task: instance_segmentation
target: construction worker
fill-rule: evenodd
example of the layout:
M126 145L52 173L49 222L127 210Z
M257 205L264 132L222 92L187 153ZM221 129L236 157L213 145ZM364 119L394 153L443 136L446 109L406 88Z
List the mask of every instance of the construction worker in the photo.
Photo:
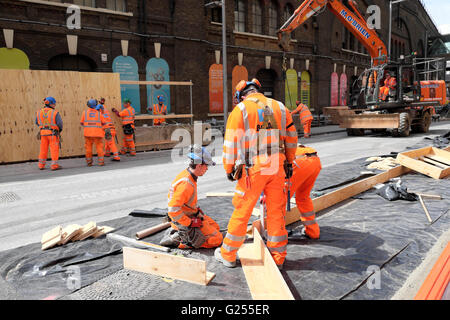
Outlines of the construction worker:
M39 169L42 170L45 168L49 146L52 160L51 165L51 170L58 170L62 168L58 163L60 146L60 134L63 129L63 122L59 112L55 110L56 100L52 97L46 97L44 101L45 106L37 112L35 122L38 126L40 130L38 134L38 139L40 139L40 150L38 164Z
M301 124L303 127L303 134L304 138L309 138L311 135L311 124L313 120L313 117L308 107L304 104L299 101L296 101L297 108L293 111L292 110L291 115L298 113L299 113L300 120Z
M396 78L395 78L393 73L391 74L390 72L386 71L385 73L385 77L384 86L380 88L379 94L379 98L384 101L385 101L390 92L390 90L395 90L396 84Z
M284 221L286 201L285 179L291 177L293 163L297 146L297 133L290 113L281 102L266 97L260 93L261 85L256 78L251 81L243 80L236 85L236 95L239 102L230 114L227 121L223 151L223 165L229 181L238 181L233 199L234 211L228 224L228 228L222 246L215 251L215 258L228 267L235 267L237 251L245 240L247 225L253 209L263 191L267 201L267 246L276 264L281 268L285 259L288 239Z
M129 153L130 156L136 156L136 150L134 140L134 133L135 127L134 123L135 115L135 111L131 104L131 100L127 98L123 100L124 108L120 113L116 108L112 108L112 110L117 116L121 118L123 127L124 135L123 145L120 151L122 155Z
M167 107L168 106L164 105L164 97L160 95L158 97L157 95L158 104L154 104L153 107L153 114L156 115L166 115L167 113ZM166 119L154 119L153 122L154 125L161 125L166 123L165 120Z
M319 226L315 220L315 215L313 203L310 197L310 193L321 170L321 161L317 155L317 151L312 148L300 145L296 151L290 190L292 195L295 193L296 204L300 214L301 221L305 228L304 231L306 236L312 239L318 239L320 235L320 230Z
M211 248L220 246L223 239L219 225L211 218L202 212L202 211L197 205L197 179L205 174L208 169L208 166L215 165L210 153L203 147L199 145L191 145L188 157L190 160L189 167L181 172L172 183L168 195L168 213L171 223L171 227L166 233L160 243L161 245L170 246L175 246L179 248Z
M113 156L112 161L120 161L118 149L115 143L116 132L115 127L113 123L109 113L104 104L105 102L105 98L102 98L98 101L100 102L97 108L101 113L105 123L103 127L105 134L105 157L111 157L111 151Z
M98 160L98 166L104 166L104 149L103 142L104 134L103 127L105 124L104 118L102 117L101 112L97 109L98 101L95 99L90 99L87 103L88 109L83 112L81 118L80 123L84 129L83 129L85 140L86 162L89 167L93 165L93 144L95 144Z

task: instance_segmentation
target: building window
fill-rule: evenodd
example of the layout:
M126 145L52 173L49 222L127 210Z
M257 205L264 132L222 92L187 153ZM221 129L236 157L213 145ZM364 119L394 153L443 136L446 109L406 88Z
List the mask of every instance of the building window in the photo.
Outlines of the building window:
M211 9L212 19L211 17L212 22L222 23L222 8L220 7L215 7Z
M245 2L242 0L235 0L235 9L234 13L235 25L235 29L236 31L245 32L246 30L245 26L246 22L245 11Z
M262 11L263 13L261 1L257 0L254 0L252 4L252 19L253 17L252 32L255 33L262 34L263 27L262 23L263 19L262 18Z
M285 6L283 14L283 20L282 25L287 22L290 17L291 17L294 12L293 6L289 3ZM295 37L294 36L294 31L292 31L291 34L291 38Z
M126 5L125 0L106 0L106 8L110 10L115 11L125 12L126 8Z
M278 16L277 3L273 1L271 1L269 5L269 35L275 36L278 29Z
M91 7L95 8L96 6L96 1L94 0L75 0L72 2L76 5L82 6Z

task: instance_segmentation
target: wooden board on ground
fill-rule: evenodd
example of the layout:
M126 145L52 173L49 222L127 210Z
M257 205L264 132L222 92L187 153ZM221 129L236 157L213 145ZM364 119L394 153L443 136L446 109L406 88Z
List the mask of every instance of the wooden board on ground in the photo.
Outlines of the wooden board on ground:
M60 225L43 234L41 241L42 247L40 249L45 250L52 247L56 245L61 241L62 235L62 226Z
M245 244L242 245L238 252L239 257L253 300L294 300L293 296L267 248L266 248L263 240L260 235L260 224L258 220L253 223L253 243Z
M371 177L358 181L312 200L313 201L314 209L316 213L363 192L367 191L377 184L386 182L390 179L400 176L410 171L411 170L402 166L397 166L387 171ZM285 217L286 225L293 223L300 220L300 214L297 207L287 212Z
M80 233L82 229L82 226L77 224L73 224L63 228L62 233L62 238L60 242L57 244L62 245L64 245L65 244Z
M97 231L97 227L95 222L92 221L83 226L79 234L72 238L72 241L80 241L85 239L91 236Z
M124 268L127 269L185 281L206 286L213 278L216 274L206 271L206 261L178 256L170 255L172 254L161 253L140 249L128 247L123 247L123 260Z
M107 226L102 226L98 227L96 232L92 234L93 239L94 238L97 238L101 236L111 232L115 230L114 228Z
M417 149L397 154L397 160L400 164L413 170L436 179L441 179L447 177L450 173L450 167L445 164L450 162L450 152L430 146L425 148Z

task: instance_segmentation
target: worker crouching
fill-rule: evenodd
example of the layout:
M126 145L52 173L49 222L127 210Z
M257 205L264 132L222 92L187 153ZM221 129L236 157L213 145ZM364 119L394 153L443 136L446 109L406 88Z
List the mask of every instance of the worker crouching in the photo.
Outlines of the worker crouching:
M95 146L98 158L98 166L104 166L104 150L103 141L104 135L103 126L105 123L100 111L97 108L98 103L96 99L90 99L87 103L88 109L83 112L81 118L80 123L83 127L84 134L85 140L85 144L86 160L87 166L92 166L93 162L93 143Z
M160 243L165 246L174 246L180 248L212 248L220 246L223 239L219 225L210 217L203 213L201 209L197 206L197 180L199 176L203 176L211 165L215 165L210 154L205 148L198 145L192 145L188 156L190 160L189 167L181 172L175 179L171 185L168 196L168 213L171 223L171 228L168 229Z

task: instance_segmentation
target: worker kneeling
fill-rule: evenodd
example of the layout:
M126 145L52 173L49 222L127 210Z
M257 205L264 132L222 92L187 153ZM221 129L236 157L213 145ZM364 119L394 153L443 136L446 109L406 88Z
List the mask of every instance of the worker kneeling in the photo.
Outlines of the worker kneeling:
M315 219L315 215L313 203L310 197L310 193L321 170L321 163L316 151L312 148L301 145L297 149L293 169L293 174L291 180L292 184L290 188L291 195L295 193L296 204L300 214L301 220L305 228L304 230L306 236L312 239L318 239L320 235L320 229Z
M173 182L170 188L168 196L168 215L171 221L171 226L165 234L160 244L166 246L175 246L179 248L212 248L220 246L223 239L219 225L211 218L203 213L201 209L197 206L197 180L199 176L203 176L210 165L214 166L211 155L205 148L198 145L192 145L188 156L190 160L189 167L181 172Z

